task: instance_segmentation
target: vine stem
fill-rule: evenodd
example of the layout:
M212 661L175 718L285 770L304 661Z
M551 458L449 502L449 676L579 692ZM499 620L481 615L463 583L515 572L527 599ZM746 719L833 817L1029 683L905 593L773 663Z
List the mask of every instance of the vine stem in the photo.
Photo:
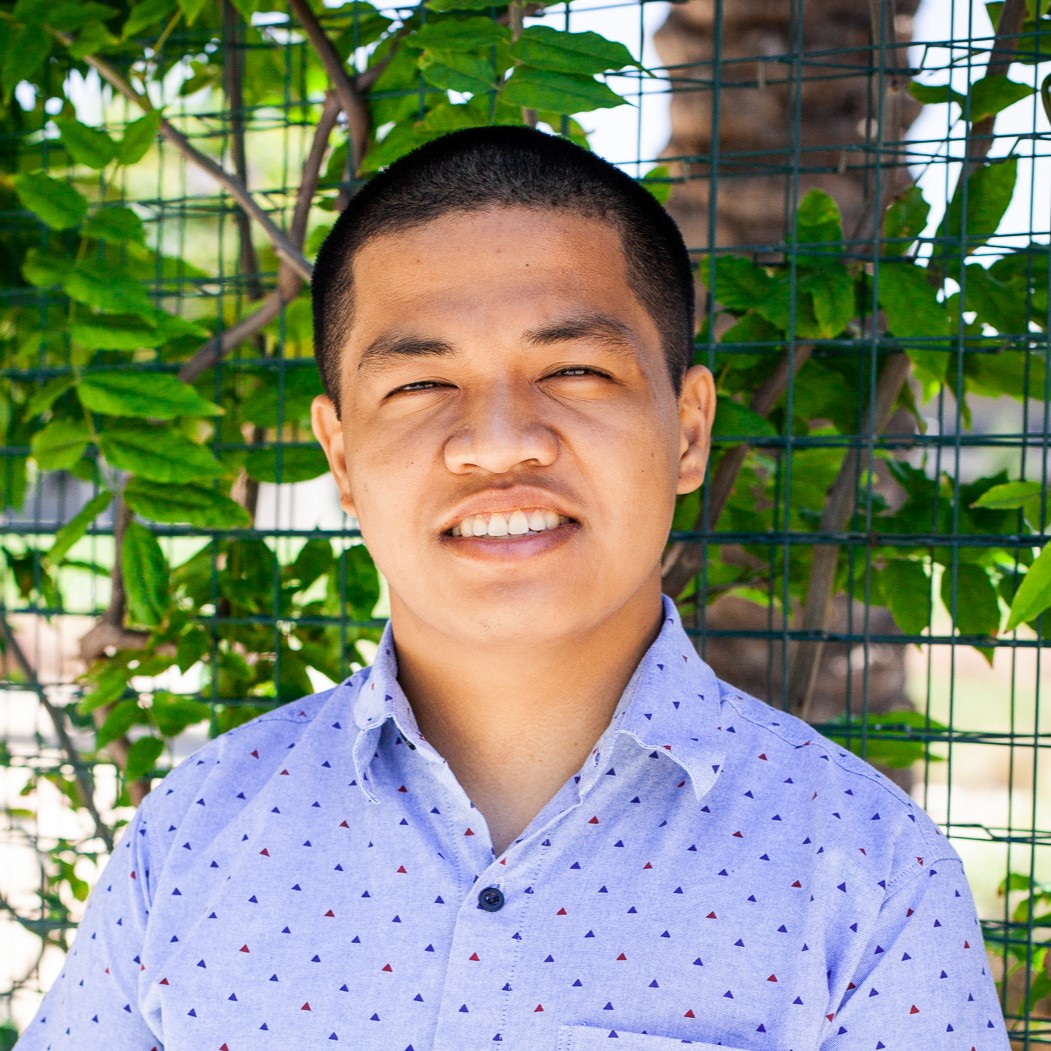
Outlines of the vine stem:
M202 345L180 369L179 378L186 382L192 382L238 345L254 336L279 315L282 309L298 294L303 282L301 277L283 265L280 269L277 288L262 299L256 310ZM288 235L294 245L301 246L305 239L310 208L326 152L329 138L336 123L340 107L335 94L330 91L326 96L315 130L311 148L304 164Z
M346 118L350 141L352 172L357 174L368 144L370 124L368 111L363 98L307 0L289 0L290 7L302 25L307 38L322 64Z
M707 496L690 531L706 530L717 521L732 491L734 484L751 448L749 444L743 443L728 450L721 458L714 472ZM790 380L812 355L813 345L807 344L795 347L780 358L775 369L750 400L750 410L766 418L786 391ZM662 591L674 599L679 596L689 581L700 570L705 556L702 546L694 542L678 541L669 546L662 569Z
M165 118L160 116L159 132L189 161L206 172L225 188L266 234L280 258L304 281L310 281L312 266L257 202L242 181L209 156L196 149L184 134L177 129ZM94 55L86 55L83 60L120 94L131 101L146 113L158 112L148 97L140 93L106 61ZM48 27L48 32L67 48L76 42L70 34Z
M104 844L108 852L112 852L114 844L112 833L102 818L94 800L94 789L87 765L68 732L64 710L52 703L32 663L26 655L6 617L0 616L0 633L3 637L6 650L12 654L28 683L51 720L60 748L73 768L74 776L80 798L93 823L95 834Z

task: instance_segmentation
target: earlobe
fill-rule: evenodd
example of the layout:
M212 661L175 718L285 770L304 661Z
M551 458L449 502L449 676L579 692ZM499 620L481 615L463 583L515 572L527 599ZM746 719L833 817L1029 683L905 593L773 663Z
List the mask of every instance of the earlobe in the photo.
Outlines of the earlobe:
M356 510L351 496L346 458L345 438L342 425L332 401L325 395L319 395L313 400L311 410L311 423L313 432L325 454L340 495L340 505L348 515L356 516Z
M681 494L690 492L698 488L703 482L710 450L710 436L715 413L716 397L712 376L709 370L700 364L690 368L685 375L679 401L680 441L679 479L677 492Z

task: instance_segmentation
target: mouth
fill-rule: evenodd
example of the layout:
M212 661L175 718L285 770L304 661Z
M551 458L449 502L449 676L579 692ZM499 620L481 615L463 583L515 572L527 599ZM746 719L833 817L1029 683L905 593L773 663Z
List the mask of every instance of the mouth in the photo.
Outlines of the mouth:
M454 537L512 540L519 537L534 536L557 529L561 526L574 522L573 520L552 510L543 508L527 508L510 511L476 514L468 516L448 530L447 535Z

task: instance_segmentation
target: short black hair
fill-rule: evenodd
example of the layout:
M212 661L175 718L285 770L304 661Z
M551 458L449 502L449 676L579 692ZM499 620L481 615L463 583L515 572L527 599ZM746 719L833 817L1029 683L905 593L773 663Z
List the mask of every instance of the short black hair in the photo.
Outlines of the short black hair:
M624 252L629 285L656 325L676 393L693 358L695 292L689 255L678 227L654 196L630 176L590 151L563 138L520 126L487 126L456 131L426 143L389 165L358 191L337 220L318 253L312 283L315 355L326 392L340 410L340 359L352 313L352 263L357 252L371 239L426 223L449 214L476 212L496 207L518 207L565 212L609 223L619 233Z

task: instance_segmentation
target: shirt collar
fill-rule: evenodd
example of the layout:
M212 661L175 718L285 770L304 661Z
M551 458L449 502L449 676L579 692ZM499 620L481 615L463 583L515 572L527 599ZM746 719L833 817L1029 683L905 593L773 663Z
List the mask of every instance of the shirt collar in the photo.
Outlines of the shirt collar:
M615 739L626 735L641 748L665 754L686 771L698 800L709 792L721 768L725 751L719 720L720 683L712 670L699 656L686 633L673 601L662 595L664 619L659 634L642 659L624 691L610 723L580 775L579 792L583 797L597 781L602 754L609 752ZM392 719L406 744L431 761L445 762L421 735L411 706L397 679L397 661L392 627L388 621L367 680L362 683L353 702L353 718L359 730L353 753L358 785L371 800L379 801L368 785L368 769L376 753L383 725Z

